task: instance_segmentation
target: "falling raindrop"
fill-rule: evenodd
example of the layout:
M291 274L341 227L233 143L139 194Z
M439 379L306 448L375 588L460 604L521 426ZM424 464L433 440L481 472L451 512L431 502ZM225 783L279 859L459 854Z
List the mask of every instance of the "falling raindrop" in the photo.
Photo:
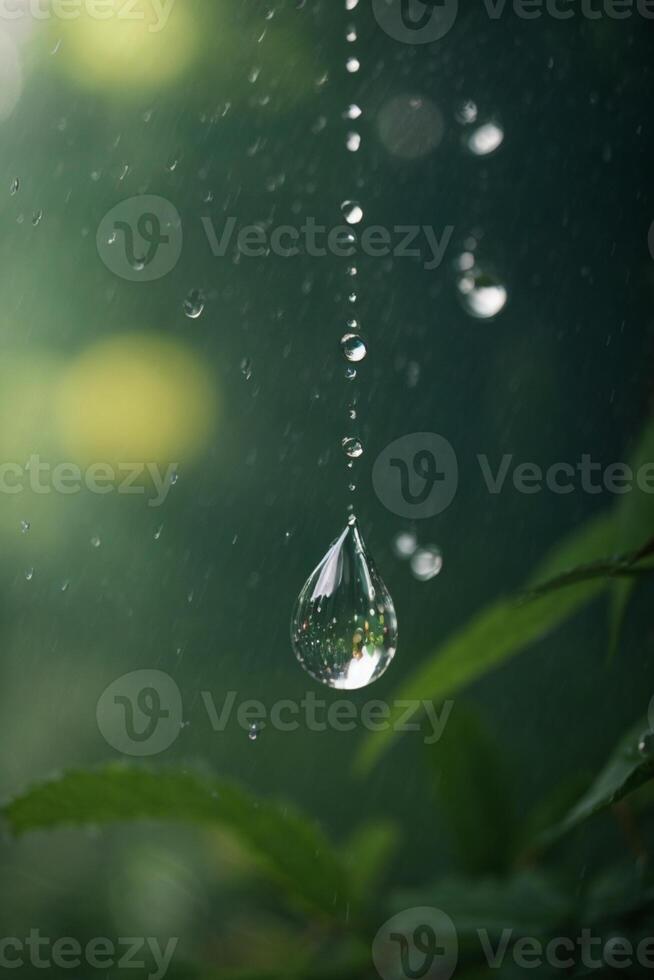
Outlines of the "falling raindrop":
M411 558L416 552L418 545L417 537L415 533L410 531L405 531L397 534L393 541L393 550L397 557L403 560Z
M316 680L335 689L354 690L368 686L380 677L392 662L397 646L397 620L392 599L366 551L355 517L351 516L345 529L310 576L301 592L292 618L291 639L295 654L303 668Z
M258 737L260 729L258 725L254 723L250 725L248 733L248 738L252 741L256 741Z
M20 521L20 528L22 533L24 534L28 532L30 530L31 526L30 522L24 519Z
M434 546L417 549L411 559L411 569L414 576L418 581L425 582L429 581L434 578L441 572L443 565L443 559L440 550Z
M344 217L348 224L353 225L359 224L362 220L364 216L364 212L358 202L347 200L342 203L341 208Z
M346 145L347 149L351 152L357 152L361 145L361 135L355 132L352 132L347 134L346 141Z
M241 373L247 382L252 379L252 364L251 359L247 357L242 359L240 366Z
M459 277L457 284L458 290L464 307L468 313L479 319L490 319L498 315L504 308L508 299L508 293L504 285L498 280L488 273L483 272L476 267Z
M183 304L183 309L186 316L191 319L198 319L202 314L205 307L205 299L203 293L197 289L192 289L187 296Z
M25 578L27 582L32 581L32 580L34 576L34 568L28 568L25 573Z
M360 62L358 58L354 57L349 57L346 62L346 68L348 72L352 74L358 72L360 68Z
M362 443L359 439L352 437L345 437L342 441L343 450L349 459L357 459L361 457L364 451Z
M341 348L346 359L351 362L356 363L363 361L367 354L367 347L363 338L359 334L346 333L341 340Z
M351 366L348 366L345 371L345 379L351 381L357 378L357 369Z
M467 139L467 145L471 152L478 156L483 156L488 155L498 149L504 139L504 133L502 128L495 122L488 122L481 125L472 132Z
M96 549L100 548L101 544L101 540L99 536L96 535L92 537L90 542L92 547Z
M20 181L18 177L13 179L13 180L10 186L10 192L12 196L16 194L20 187Z
M35 228L41 223L43 216L43 210L38 210L33 215L32 220L32 224Z

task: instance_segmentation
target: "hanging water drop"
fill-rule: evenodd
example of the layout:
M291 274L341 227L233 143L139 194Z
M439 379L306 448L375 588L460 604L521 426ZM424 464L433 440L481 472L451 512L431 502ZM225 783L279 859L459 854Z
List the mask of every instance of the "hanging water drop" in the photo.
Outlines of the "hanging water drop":
M310 576L298 599L291 625L291 640L295 654L301 665L314 679L335 689L354 690L366 687L382 676L392 661L397 647L397 620L392 599L366 551L355 517L351 516L345 529Z
M364 451L362 443L359 439L351 437L345 437L342 441L343 450L349 459L357 459L361 457Z
M359 334L347 333L341 338L341 348L346 359L350 362L357 363L363 361L367 354L367 347L365 341Z
M189 292L183 304L183 309L186 316L191 319L198 319L203 313L205 306L205 299L203 294L199 289L194 289Z
M348 224L353 225L359 224L362 221L364 214L359 202L347 200L342 203L341 208L344 217Z

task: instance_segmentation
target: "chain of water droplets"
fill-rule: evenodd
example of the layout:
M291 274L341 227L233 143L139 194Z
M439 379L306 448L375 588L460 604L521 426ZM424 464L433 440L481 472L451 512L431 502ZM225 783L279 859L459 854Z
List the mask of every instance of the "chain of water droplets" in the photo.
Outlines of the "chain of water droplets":
M352 383L357 376L357 364L363 360L367 353L366 343L361 334L361 325L356 312L356 305L359 299L358 275L359 271L355 258L347 267L347 275L352 281L348 289L347 299L350 309L346 321L346 329L341 338L341 349L347 362L345 374L348 381ZM350 472L349 491L354 492L356 487L353 470L355 461L363 455L363 444L357 436L347 434L341 442L347 459L347 465ZM347 50L345 66L349 76L359 73L360 65L354 46L358 40L357 26L348 20L345 31ZM348 226L357 226L363 218L363 210L356 199L345 199L340 206ZM355 130L349 130L345 138L345 148L350 153L357 152L361 145L361 134ZM360 118L363 112L358 104L352 100L342 115L349 123ZM348 409L348 424L356 422L358 412L356 395L350 401ZM350 14L358 6L359 0L345 0L346 11ZM350 242L354 247L357 242L357 235L351 230L350 235Z

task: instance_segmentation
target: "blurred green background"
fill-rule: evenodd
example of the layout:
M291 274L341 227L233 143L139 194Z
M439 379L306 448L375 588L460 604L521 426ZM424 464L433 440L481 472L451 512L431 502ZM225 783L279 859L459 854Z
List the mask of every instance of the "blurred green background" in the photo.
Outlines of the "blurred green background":
M481 4L462 12L449 36L434 45L403 45L382 32L367 1L347 13L339 2L178 0L163 31L149 33L146 21L43 18L2 21L1 148L0 458L21 465L34 453L53 463L150 459L180 466L161 509L140 496L4 493L0 502L1 598L0 787L6 800L62 773L121 760L98 731L95 705L108 684L131 670L158 668L174 678L183 696L185 727L148 769L211 773L237 782L254 796L288 801L318 823L336 848L351 840L347 865L367 864L366 838L390 842L359 924L331 924L287 900L224 828L163 821L103 823L100 792L98 819L2 840L2 936L138 936L181 937L170 976L285 975L375 976L368 944L387 916L406 905L437 905L442 875L471 875L466 895L490 872L506 883L517 866L557 880L566 898L581 896L588 881L616 867L649 896L647 816L599 816L535 859L525 841L527 814L559 792L553 825L600 769L624 732L645 717L654 689L650 579L645 575L632 597L611 659L611 590L489 672L481 665L447 692L456 702L443 740L430 750L417 733L400 740L365 772L354 765L366 733L262 731L255 741L237 724L212 732L200 692L264 701L340 696L316 687L297 665L288 638L290 611L306 577L344 525L348 477L340 446L355 388L365 455L356 467L355 505L364 534L397 608L401 639L394 664L374 688L351 696L355 703L392 698L481 608L521 588L547 550L604 512L627 514L609 542L571 565L636 549L654 533L654 505L625 495L487 493L475 456L550 464L590 455L604 466L631 458L648 427L652 403L654 261L646 241L654 216L651 33L645 20L489 20ZM360 257L357 308L371 350L354 385L345 381L339 348L350 288L341 258L212 256L201 219L249 224L342 224L341 201L361 200L366 224L454 226L444 264L431 272L413 259ZM389 512L373 492L371 465L389 441L422 430L441 433L456 447L460 490L445 514L413 525ZM181 214L185 246L175 269L155 282L129 282L111 273L97 252L96 232L106 212L127 198L145 194L166 197ZM494 319L473 318L460 299L456 261L473 235L479 267L506 287L509 302ZM425 583L395 554L394 540L407 530L442 550L443 572ZM503 144L485 157L468 149L469 127L491 121L503 128ZM412 99L430 107L417 139L410 117L395 110L390 137L379 119ZM183 306L195 290L203 296L203 312L191 318ZM477 104L477 123L459 121L466 99ZM486 758L488 737L511 794ZM356 124L341 115L353 102L364 109ZM345 147L352 129L363 137L356 154ZM355 48L362 69L344 70ZM355 46L344 38L351 22L359 34ZM621 906L610 921L625 934ZM509 793L516 825L505 815Z

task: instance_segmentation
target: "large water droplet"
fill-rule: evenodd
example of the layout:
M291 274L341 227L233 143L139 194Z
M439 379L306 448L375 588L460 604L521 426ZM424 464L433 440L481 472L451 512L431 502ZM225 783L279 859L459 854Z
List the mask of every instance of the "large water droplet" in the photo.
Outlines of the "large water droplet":
M341 348L346 359L351 362L356 363L363 361L367 354L367 347L365 341L360 335L349 333L343 336L341 340Z
M473 154L480 156L485 156L495 151L502 143L504 139L504 133L502 128L497 124L493 122L488 122L481 125L473 131L467 140L467 145Z
M386 671L396 652L398 635L396 615L392 599L367 553L354 516L351 516L345 529L310 576L299 597L291 622L291 639L294 651L301 665L314 679L335 689L354 690L365 687L376 680Z

